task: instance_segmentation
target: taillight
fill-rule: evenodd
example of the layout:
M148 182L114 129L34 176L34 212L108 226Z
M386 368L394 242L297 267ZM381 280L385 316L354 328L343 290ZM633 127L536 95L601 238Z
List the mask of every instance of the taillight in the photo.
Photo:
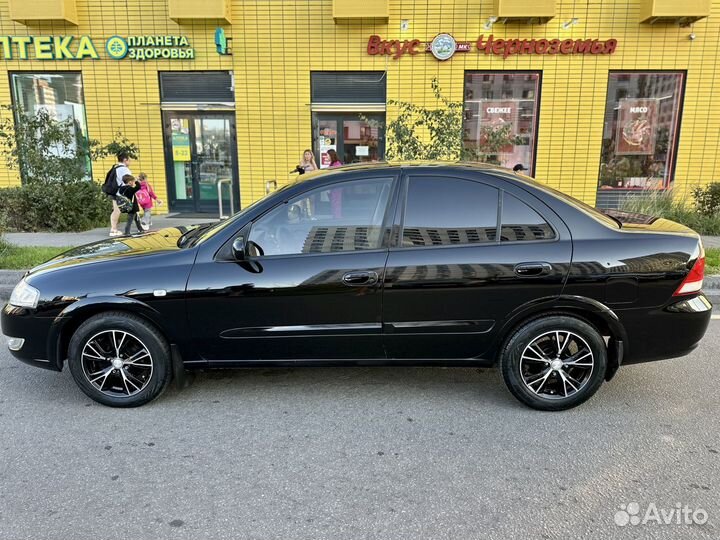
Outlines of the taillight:
M699 256L688 274L679 287L672 296L678 296L695 293L701 290L703 283L705 267L705 255L704 250L701 246Z

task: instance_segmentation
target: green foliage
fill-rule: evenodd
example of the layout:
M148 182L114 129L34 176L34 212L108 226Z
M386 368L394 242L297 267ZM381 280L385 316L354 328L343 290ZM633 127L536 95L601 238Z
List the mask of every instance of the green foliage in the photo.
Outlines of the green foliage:
M60 232L85 230L106 225L109 221L109 217L112 207L110 200L102 193L99 185L88 181L83 182L55 183L29 183L19 187L0 189L0 213L9 229L31 232L45 230Z
M398 107L398 114L387 126L387 143L386 154L388 159L401 160L457 160L463 155L462 129L463 109L463 102L452 102L442 95L437 79L432 79L431 86L438 105L434 108L425 107L402 101L389 100L388 104Z
M697 210L704 216L720 215L720 183L715 182L703 187L697 187L693 188L692 193Z
M4 156L10 169L20 170L23 185L19 187L0 189L0 220L10 229L22 231L50 230L55 231L78 231L106 225L112 208L111 202L101 191L100 186L90 180L90 166L93 161L125 151L133 158L137 157L138 147L120 133L116 133L113 141L104 145L83 135L78 125L71 120L57 121L48 110L40 109L30 116L18 107L2 107L12 112L11 117L0 120L0 154ZM106 171L102 170L97 176L104 181Z
M115 133L114 140L101 148L102 157L115 156L122 151L128 154L129 157L133 159L137 159L139 151L138 147L132 142L127 139L120 131Z
M89 140L83 136L78 125L70 119L57 121L48 110L40 109L33 115L25 114L22 109L8 106L2 106L13 114L0 121L0 151L5 157L9 168L20 171L23 181L30 183L50 180L65 181L77 181L86 177L91 159L100 150L97 141Z
M720 248L705 248L706 262L706 274L711 275L715 275L720 274Z
M112 142L104 145L94 139L87 138L82 132L79 125L70 119L56 120L48 110L40 109L30 116L21 107L4 106L0 107L12 113L0 121L0 152L5 158L10 169L19 170L24 183L28 184L36 182L59 182L64 183L88 180L92 161L115 155L121 150L127 152L133 160L137 158L138 148L121 133L117 131Z
M25 246L17 246L5 243L4 245L0 240L0 269L21 270L29 269L41 264L71 248L68 247Z
M720 235L720 214L702 214L684 201L677 201L673 199L672 192L658 191L650 191L642 196L628 198L622 206L622 210L629 212L644 214L668 219L682 224L703 235Z
M388 100L388 104L397 107L399 113L387 126L387 143L386 154L389 160L470 160L500 164L499 154L504 147L515 144L522 144L522 138L512 135L512 127L509 123L499 127L493 126L482 126L480 136L480 145L476 148L465 147L463 122L464 104L450 100L443 95L436 78L431 80L431 85L436 101L435 107L426 107L403 101Z

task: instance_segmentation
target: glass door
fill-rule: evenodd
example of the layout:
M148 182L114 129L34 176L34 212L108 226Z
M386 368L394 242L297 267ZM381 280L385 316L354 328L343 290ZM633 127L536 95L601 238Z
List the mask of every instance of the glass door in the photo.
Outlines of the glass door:
M227 215L239 209L239 192L237 155L235 137L234 113L172 112L165 112L164 116L165 132L165 150L170 210L183 212L218 213L219 209L218 192L218 185L221 184L223 212ZM230 210L230 192L231 188L233 193L234 209Z
M328 168L330 164L329 150L334 150L342 164L383 161L385 152L384 129L385 115L376 113L359 114L355 113L313 113L313 130L314 150L319 168Z

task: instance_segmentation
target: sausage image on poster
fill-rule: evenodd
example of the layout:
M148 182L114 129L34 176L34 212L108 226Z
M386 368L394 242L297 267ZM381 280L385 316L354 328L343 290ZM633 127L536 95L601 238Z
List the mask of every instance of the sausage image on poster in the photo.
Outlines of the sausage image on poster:
M619 105L616 144L616 155L649 155L654 154L657 119L658 101L654 99L621 99Z

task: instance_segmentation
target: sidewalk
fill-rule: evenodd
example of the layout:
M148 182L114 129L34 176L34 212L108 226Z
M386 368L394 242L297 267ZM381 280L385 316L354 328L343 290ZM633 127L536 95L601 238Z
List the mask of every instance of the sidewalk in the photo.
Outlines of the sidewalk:
M34 233L7 233L3 236L7 242L20 246L74 247L109 238L109 223L108 227L77 233L38 232ZM182 217L176 214L159 216L152 216L153 225L151 230L157 230L168 227L184 226L219 221L212 214L207 217ZM125 224L120 223L120 231ZM133 224L133 233L136 228Z

